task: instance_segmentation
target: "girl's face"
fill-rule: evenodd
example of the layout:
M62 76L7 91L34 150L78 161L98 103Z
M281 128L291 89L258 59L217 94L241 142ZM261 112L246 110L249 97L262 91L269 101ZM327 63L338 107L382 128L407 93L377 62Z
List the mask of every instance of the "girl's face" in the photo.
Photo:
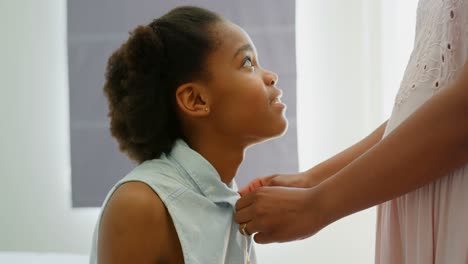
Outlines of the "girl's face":
M247 33L236 25L229 22L221 22L214 26L214 36L220 44L216 50L208 58L208 65L211 78L208 84L208 90L210 94L210 117L214 128L220 133L243 144L250 144L281 135L286 130L287 121L284 115L286 107L280 100L281 92L276 86L278 79L276 74L261 67L259 61L255 47Z

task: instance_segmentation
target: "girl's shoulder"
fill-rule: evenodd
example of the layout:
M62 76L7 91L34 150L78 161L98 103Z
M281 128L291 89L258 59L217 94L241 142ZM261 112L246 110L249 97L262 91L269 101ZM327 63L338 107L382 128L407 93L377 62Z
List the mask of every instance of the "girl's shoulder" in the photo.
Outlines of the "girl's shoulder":
M100 245L100 254L117 259L121 257L132 259L137 263L158 263L159 260L168 258L167 252L174 252L175 247L177 250L178 242L177 235L169 215L163 202L155 192L146 184L142 182L128 182L119 186L113 193L108 202L102 215L99 238Z

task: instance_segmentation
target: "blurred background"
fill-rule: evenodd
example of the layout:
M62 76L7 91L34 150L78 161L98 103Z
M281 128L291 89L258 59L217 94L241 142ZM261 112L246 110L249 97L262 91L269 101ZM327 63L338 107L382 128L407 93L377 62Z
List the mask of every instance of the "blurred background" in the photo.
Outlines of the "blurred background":
M67 0L0 0L0 7L0 92L0 169L0 264L9 259L19 259L18 255L39 259L47 257L60 258L62 263L86 263L91 244L91 237L99 212L97 207L73 207L70 145L69 82L67 32ZM413 45L417 0L295 0L295 52L297 79L296 93L298 166L300 170L308 169L364 137L390 116L395 96ZM287 244L257 245L258 263L373 263L374 250L375 212L372 208L343 219L327 227L312 238ZM247 5L251 1L240 1Z

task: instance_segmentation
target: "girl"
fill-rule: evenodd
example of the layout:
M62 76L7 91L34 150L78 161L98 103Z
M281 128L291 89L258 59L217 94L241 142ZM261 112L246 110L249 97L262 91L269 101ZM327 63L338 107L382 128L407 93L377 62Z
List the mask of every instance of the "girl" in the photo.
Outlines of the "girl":
M210 11L194 7L178 7L147 25L137 27L131 34L129 38L109 59L104 90L109 102L112 135L116 138L122 150L140 165L114 186L106 198L95 232L90 263L214 263L256 263L254 252L250 250L252 242L250 237L245 237L236 232L238 226L233 220L234 205L239 196L233 179L242 161L246 147L283 134L288 124L284 116L285 105L280 102L281 92L276 86L278 79L275 73L265 70L260 66L255 47L249 37L241 28Z
M468 6L468 0L420 0L418 8L415 45L400 88L391 118L359 143L308 171L294 175L280 175L257 179L241 192L244 196L237 204L236 220L242 224L241 228L249 233L259 232L254 239L261 243L299 239L311 236L325 226L341 218L358 211L378 204L376 252L376 263L383 264L403 263L412 264L425 264L468 263L468 232L466 226L468 222ZM260 186L310 187L309 189L259 188Z

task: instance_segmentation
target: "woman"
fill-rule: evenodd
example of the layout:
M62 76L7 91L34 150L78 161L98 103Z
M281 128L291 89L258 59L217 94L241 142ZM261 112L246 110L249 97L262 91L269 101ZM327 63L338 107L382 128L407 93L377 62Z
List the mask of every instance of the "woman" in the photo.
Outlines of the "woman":
M294 175L279 175L257 179L241 191L242 197L237 204L236 220L246 233L256 233L255 240L260 243L300 239L311 236L327 225L350 214L378 204L376 263L440 264L453 263L468 263L468 232L466 228L468 221L468 140L468 9L468 0L420 0L418 8L415 45L399 91L391 118L360 142L308 171ZM260 186L308 187L310 189L264 188Z

